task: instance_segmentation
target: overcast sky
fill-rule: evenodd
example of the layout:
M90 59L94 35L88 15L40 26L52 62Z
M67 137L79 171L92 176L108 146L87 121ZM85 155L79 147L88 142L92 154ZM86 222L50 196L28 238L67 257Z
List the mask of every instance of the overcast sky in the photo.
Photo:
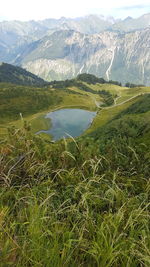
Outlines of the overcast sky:
M63 16L68 17L78 17L90 14L101 14L107 16L111 15L117 17L124 18L128 16L137 17L143 14L150 12L150 0L89 0L74 0L76 1L68 0L1 0L0 9L0 20L23 20L21 21L28 20L39 20L47 18L59 18Z

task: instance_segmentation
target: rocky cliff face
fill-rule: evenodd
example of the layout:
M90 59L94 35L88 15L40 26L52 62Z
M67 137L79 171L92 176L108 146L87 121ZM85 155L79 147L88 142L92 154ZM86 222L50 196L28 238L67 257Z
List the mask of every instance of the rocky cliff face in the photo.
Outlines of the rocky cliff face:
M74 78L77 74L85 72L94 74L99 77L103 77L109 80L117 80L124 83L128 81L135 83L150 85L150 30L149 28L142 31L138 31L125 34L110 32L104 32L99 34L87 35L72 31L59 31L41 40L38 46L29 53L21 62L23 67L37 75L47 80Z
M105 18L101 16L90 15L83 18L73 19L62 18L58 20L54 19L49 19L42 21L37 21L21 22L17 21L0 23L0 61L2 61L22 66L33 73L49 81L55 79L60 80L74 77L78 74L84 72L91 73L109 80L112 79L124 83L128 81L134 83L150 85L150 14L146 14L136 19L128 18L124 20L117 21L112 18Z
M13 21L3 21L5 22L0 22L0 61L4 61L8 63L14 63L21 54L28 49L29 44L30 44L42 37L46 34L48 29L44 26L36 22L32 21L27 22Z

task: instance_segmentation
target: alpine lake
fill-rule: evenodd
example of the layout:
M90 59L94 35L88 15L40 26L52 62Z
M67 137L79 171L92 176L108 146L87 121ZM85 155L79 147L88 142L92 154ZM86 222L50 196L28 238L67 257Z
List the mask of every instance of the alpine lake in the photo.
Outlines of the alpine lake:
M73 137L77 137L81 135L87 128L89 128L93 120L96 115L96 112L89 111L87 110L74 108L70 109L71 108L67 108L63 109L60 109L46 114L45 118L51 120L51 125L50 129L46 130L41 130L37 132L37 134L44 133L48 134L53 137L52 138L54 142L55 141L64 138Z

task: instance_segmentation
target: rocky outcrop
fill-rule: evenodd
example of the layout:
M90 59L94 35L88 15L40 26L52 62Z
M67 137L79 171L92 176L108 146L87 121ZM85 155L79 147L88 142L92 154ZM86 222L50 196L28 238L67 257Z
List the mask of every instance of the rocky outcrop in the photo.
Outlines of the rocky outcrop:
M110 32L104 32L99 34L87 35L72 31L58 31L51 35L44 38L37 47L22 60L22 66L37 75L47 80L74 78L77 74L86 72L91 73L109 80L117 80L123 83L129 81L134 83L150 85L150 29L148 28L142 31L138 31L125 34Z
M49 19L41 21L37 21L22 22L18 21L6 22L0 22L0 61L22 66L33 73L49 81L55 79L60 80L74 77L78 74L84 72L91 73L109 80L117 80L123 83L127 82L150 85L150 14L146 14L136 19L129 17L124 20L116 21L113 17L107 18L102 16L92 15L81 18L75 19L59 18L61 19Z

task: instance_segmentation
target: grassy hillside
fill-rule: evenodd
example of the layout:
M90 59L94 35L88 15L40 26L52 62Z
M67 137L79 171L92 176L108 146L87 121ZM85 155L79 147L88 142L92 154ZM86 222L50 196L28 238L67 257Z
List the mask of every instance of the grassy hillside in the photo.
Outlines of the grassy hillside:
M1 257L1 266L45 266L49 267L56 266L91 266L105 267L112 266L149 266L150 260L149 250L150 246L150 238L149 191L150 155L149 146L142 144L137 146L133 143L128 144L123 136L108 143L99 141L97 137L85 137L81 140L61 142L50 144L38 136L32 136L26 123L21 130L10 129L8 139L1 142L0 194L1 198L0 207L0 216L1 233L0 237Z
M10 83L22 85L35 86L41 86L46 85L47 82L46 82L42 79L35 75L27 71L26 70L16 66L14 66L10 64L5 63L1 63L0 66L0 82L6 83Z
M34 114L42 110L44 110L53 105L56 105L61 102L61 96L56 94L53 90L49 91L45 88L39 88L16 85L5 83L0 83L0 96L1 100L0 111L0 123L4 123L18 119L19 119L20 115L21 112L24 117L28 116L26 115Z
M148 267L150 263L150 218L149 207L150 183L150 94L150 88L134 88L130 89L110 84L90 83L86 81L76 80L75 82L65 81L65 85L51 84L44 88L36 88L24 86L5 84L0 83L0 92L2 101L1 116L1 125L5 130L5 134L0 143L0 227L1 231L0 238L0 254L2 267L9 266L25 267L32 266L57 267L95 266L100 267L137 266ZM62 107L78 107L97 110L97 114L90 128L80 137L76 139L63 140L53 143L48 139L31 134L39 128L49 126L49 121L42 119L47 111ZM14 121L17 117L21 111L26 121L22 120ZM112 104L106 102L109 98L113 99Z
M69 90L64 88L62 89L57 89L49 87L38 88L26 86L16 85L5 83L0 83L0 96L1 100L0 111L0 134L6 134L7 130L5 129L10 125L15 125L19 127L23 124L20 117L20 112L24 119L31 122L31 127L32 125L33 132L40 130L42 124L42 129L47 129L48 125L49 125L48 120L44 119L44 115L47 111L58 109L62 107L79 107L91 110L95 110L96 108L95 102L95 98L92 97L90 93L85 94L80 90L78 92L72 88ZM98 94L96 98L99 98Z
M82 74L75 79L63 81L55 81L42 88L38 88L4 83L0 83L0 95L1 99L0 114L0 121L1 133L5 134L8 126L13 124L19 127L22 125L20 118L20 112L24 119L31 122L33 133L41 129L47 129L49 120L44 119L44 114L49 111L64 107L79 107L91 110L97 110L97 115L89 131L92 131L103 124L108 119L112 117L120 111L136 101L136 96L150 92L150 88L146 87L128 88L119 86L116 82L108 83L104 80L93 75L88 75Z
M105 90L97 91L91 87L91 85L79 80L71 80L69 81L55 82L48 85L42 88L32 87L20 85L15 85L7 83L0 83L0 95L1 99L0 114L0 118L1 130L4 134L6 132L5 129L8 125L8 123L13 123L18 126L21 126L20 112L24 118L31 121L34 131L41 130L41 122L44 127L44 123L41 121L45 122L45 127L47 127L47 120L44 120L41 112L48 111L63 107L78 107L85 108L91 110L95 110L100 103L105 106L110 105L114 102L114 96L109 92Z
M140 96L135 99L128 102L119 107L119 109L115 108L115 112L112 111L113 108L109 110L107 108L101 116L103 116L102 120L96 118L92 126L88 131L90 135L104 144L110 142L110 140L118 140L123 138L127 144L131 142L132 143L138 143L143 141L145 144L150 145L150 94L146 95ZM110 115L111 112L111 117Z

